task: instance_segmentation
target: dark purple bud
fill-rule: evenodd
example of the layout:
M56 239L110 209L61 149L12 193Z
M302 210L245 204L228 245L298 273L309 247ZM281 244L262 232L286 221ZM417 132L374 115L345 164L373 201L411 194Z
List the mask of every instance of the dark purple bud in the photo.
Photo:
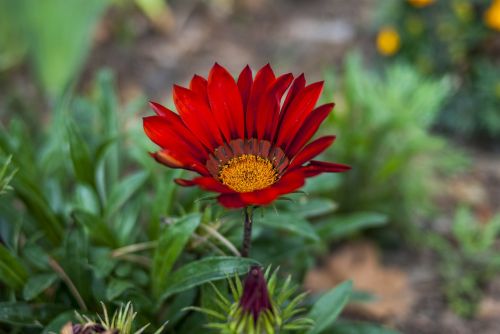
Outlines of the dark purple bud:
M261 312L268 310L272 311L271 303L268 292L267 285L263 272L259 266L252 266L245 280L243 292L240 302L240 306L244 311L253 315L256 322Z

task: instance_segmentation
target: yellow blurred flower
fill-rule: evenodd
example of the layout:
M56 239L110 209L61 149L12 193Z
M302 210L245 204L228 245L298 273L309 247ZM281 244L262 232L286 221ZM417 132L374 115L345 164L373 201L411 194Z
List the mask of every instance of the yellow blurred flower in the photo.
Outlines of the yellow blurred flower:
M388 56L394 55L398 51L400 47L400 37L397 31L392 27L384 27L378 33L376 42L378 51L383 55Z
M428 6L434 3L437 0L407 0L412 6L420 8Z
M495 30L500 31L500 0L495 0L491 5L486 11L484 14L484 21L486 25L490 28Z

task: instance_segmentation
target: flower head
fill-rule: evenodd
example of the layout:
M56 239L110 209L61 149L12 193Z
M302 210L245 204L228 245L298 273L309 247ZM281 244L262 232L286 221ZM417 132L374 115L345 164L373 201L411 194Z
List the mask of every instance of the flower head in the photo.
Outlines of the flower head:
M397 31L392 27L384 27L378 33L376 42L378 51L383 55L388 56L394 55L398 51L400 47L400 37Z
M428 6L434 3L436 1L434 0L406 0L414 7L415 7L419 8Z
M179 168L193 171L201 175L191 180L177 179L177 183L183 186L198 186L206 190L219 193L218 200L223 206L236 208L252 205L267 205L280 196L298 190L304 183L306 178L326 172L344 172L351 168L347 165L311 160L330 146L334 142L335 136L325 136L307 144L333 108L332 102L315 108L324 84L320 82L307 85L303 74L294 79L293 74L286 74L276 77L270 66L266 65L254 75L247 65L235 81L229 72L216 63L211 70L207 80L195 74L188 89L174 85L173 98L178 114L152 101L151 106L157 115L144 118L144 129L149 138L162 148L152 155L157 161L172 168Z
M500 31L500 0L495 0L486 11L484 15L484 21L486 25L490 28L495 30Z

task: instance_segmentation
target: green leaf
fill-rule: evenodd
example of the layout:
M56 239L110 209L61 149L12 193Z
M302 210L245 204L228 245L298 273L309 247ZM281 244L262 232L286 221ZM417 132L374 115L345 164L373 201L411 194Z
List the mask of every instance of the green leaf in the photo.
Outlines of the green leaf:
M307 333L310 334L316 334L320 333L332 324L336 319L349 300L352 290L352 282L347 280L319 298L312 308L308 315L308 317L314 320L315 324Z
M0 302L0 323L6 323L14 325L39 326L51 319L63 310L64 310L64 307L52 304L40 304L32 305L27 303L15 302Z
M148 177L148 172L137 172L127 177L119 183L112 189L107 205L106 212L106 216L109 217L116 213L127 200L129 200L140 187L144 184Z
M305 218L311 218L321 216L329 213L335 210L337 207L336 203L331 200L323 198L308 198L304 201L301 197L296 203L292 203L286 206L290 211L295 212L299 215Z
M167 280L166 287L161 296L160 301L162 301L173 294L195 287L207 282L223 279L234 274L243 274L248 272L250 266L254 265L258 265L258 262L252 259L236 257L210 257L201 260L189 263L175 271Z
M16 257L9 252L7 248L0 244L0 279L4 284L13 289L20 289L25 283L28 277L27 272L22 262Z
M62 313L58 315L53 319L45 326L43 331L42 334L48 334L59 333L62 328L67 322L72 321L74 320L75 316L75 312L73 311L68 311Z
M57 275L53 273L46 273L44 274L40 274L32 276L29 278L23 290L23 296L25 300L29 301L33 299L53 284L57 279Z
M71 159L76 177L78 180L91 186L95 189L95 166L88 147L75 124L71 120L67 125L67 130Z
M97 244L104 245L108 246L112 248L118 247L118 242L116 238L116 235L101 217L85 211L81 210L77 210L73 212L72 216L88 230L90 236Z
M319 241L320 239L316 232L312 227L308 221L295 214L285 213L266 212L262 215L256 214L254 219L255 223L261 225L280 230L289 232L293 234L301 236L313 241Z
M152 271L153 291L158 293L165 289L166 282L173 266L175 262L184 249L191 236L199 225L201 220L200 214L192 214L184 217L180 220L169 226L162 233L158 241L158 245L154 254Z
M106 300L111 301L121 296L125 291L129 289L134 288L134 284L126 280L112 279L108 286L107 285L106 294Z
M387 216L378 213L370 212L357 212L349 214L337 215L323 220L315 226L317 234L321 236L323 240L329 241L330 240L334 240L344 238L369 227L376 227L381 226L387 223Z
M27 208L27 210L34 219L39 229L43 231L47 239L54 245L59 245L63 237L63 227L61 222L49 205L47 200L39 186L36 182L29 179L19 170L17 176L13 181L13 187L19 198L23 201Z

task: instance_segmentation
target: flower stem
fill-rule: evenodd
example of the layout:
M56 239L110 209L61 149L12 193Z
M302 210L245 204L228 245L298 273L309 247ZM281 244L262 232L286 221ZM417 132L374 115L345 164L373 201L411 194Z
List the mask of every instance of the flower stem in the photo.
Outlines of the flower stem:
M251 238L253 219L253 212L251 207L245 207L244 212L245 216L244 227L244 231L242 249L241 256L244 257L249 257L249 253L251 245Z

